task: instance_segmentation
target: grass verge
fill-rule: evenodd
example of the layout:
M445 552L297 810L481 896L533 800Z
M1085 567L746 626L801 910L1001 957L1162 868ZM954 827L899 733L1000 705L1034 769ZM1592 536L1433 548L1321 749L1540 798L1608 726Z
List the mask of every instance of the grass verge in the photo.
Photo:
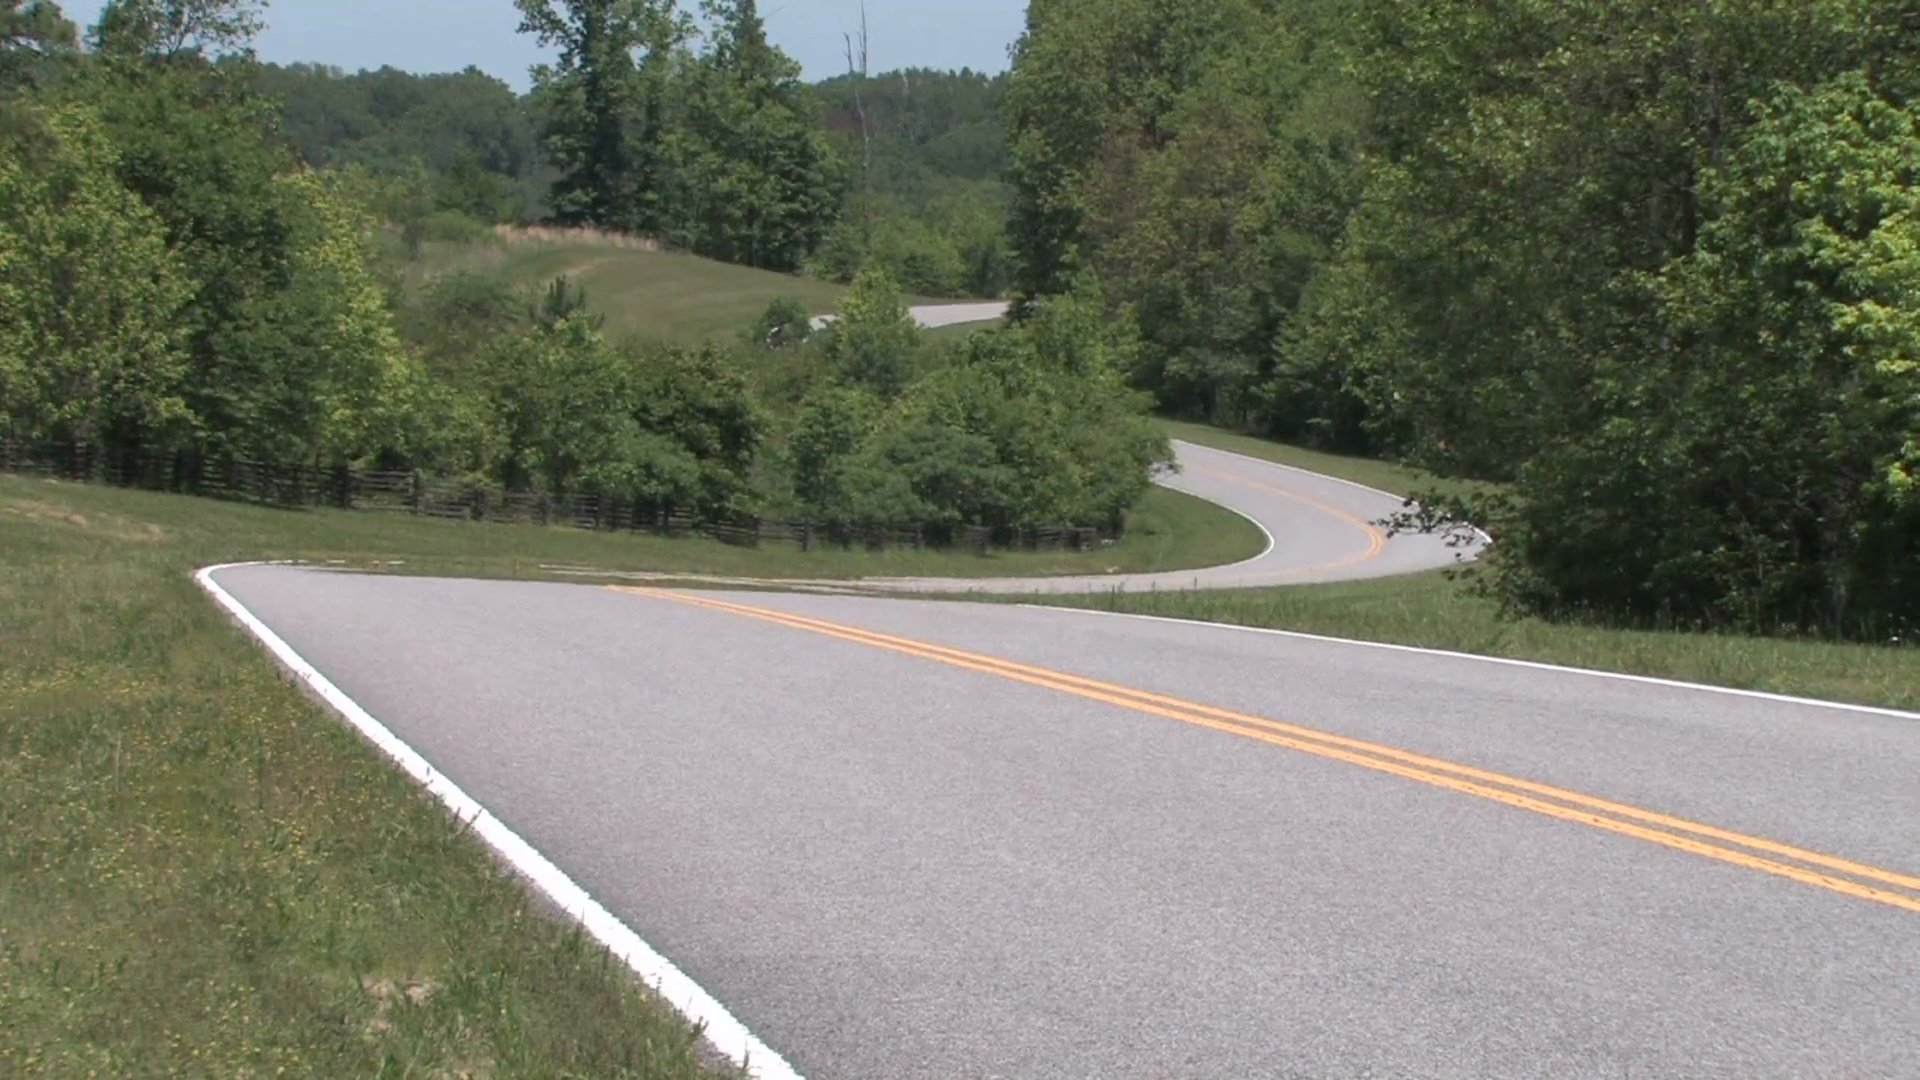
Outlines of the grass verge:
M1157 421L1170 437L1199 445L1240 454L1347 480L1398 495L1429 490L1463 494L1475 487L1471 482L1448 479L1414 467L1376 459L1336 454L1299 447L1199 424L1162 419Z
M1439 572L1368 581L1252 590L1181 593L1118 593L1048 599L1061 605L1285 630L1570 666L1891 708L1920 710L1920 650L1910 645L1884 646L1581 626L1503 617L1496 605Z
M1147 568L1190 559L1230 561L1259 550L1258 530L1202 501L1160 490L1136 513L1132 538L1105 553L986 557L924 553L745 551L703 541L433 522L361 513L286 511L99 487L0 477L0 823L0 1075L483 1075L703 1077L694 1033L640 991L622 968L571 928L545 916L474 838L344 725L305 698L190 580L190 570L218 562L270 558L404 563L408 572L533 576L542 562L728 573L789 574L1084 571L1104 559Z
M1882 707L1920 710L1920 642L1875 645L1683 632L1629 630L1504 617L1496 604L1439 572L1360 582L1218 592L1114 594L1065 598L1062 603L1073 606L1294 631L1640 675ZM1160 421L1171 437L1342 478L1394 493L1425 489L1465 491L1471 483L1442 481L1423 471L1389 462L1323 453L1190 423Z
M543 286L557 276L567 275L586 290L589 311L605 317L607 333L615 339L631 337L689 345L715 340L731 340L741 328L753 324L776 297L794 296L818 314L836 312L847 287L817 279L729 264L618 237L599 237L587 232L534 230L472 242L437 242L424 245L420 259L408 265L406 278L415 287L445 274L464 271L496 275L521 286ZM936 298L913 298L912 303L942 303Z
M553 1075L688 1078L708 1075L689 1026L646 996L619 965L575 931L542 913L478 842L346 727L305 698L188 578L192 567L269 550L321 553L366 550L347 530L309 532L307 515L10 479L0 483L0 793L0 1075Z

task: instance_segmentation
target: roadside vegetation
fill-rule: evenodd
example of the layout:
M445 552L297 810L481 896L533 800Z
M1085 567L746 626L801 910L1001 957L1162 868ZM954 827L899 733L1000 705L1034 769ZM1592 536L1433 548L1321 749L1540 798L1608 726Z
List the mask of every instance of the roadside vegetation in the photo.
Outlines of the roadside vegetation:
M689 12L669 0L640 4L520 2L524 31L562 49L563 63L537 72L532 135L483 78L339 80L325 71L263 71L250 55L260 8L247 0L120 0L107 6L83 47L50 5L35 3L10 37L0 175L0 294L13 317L0 327L0 431L27 452L80 444L107 461L170 459L181 477L239 465L410 470L517 491L592 496L722 524L775 515L849 528L919 528L939 541L962 528L1122 527L1169 449L1125 379L1138 336L1129 320L1109 318L1094 282L1047 301L1023 324L928 343L907 315L903 290L880 265L861 268L838 299L845 316L815 336L805 317L838 287L781 276L815 252L841 207L825 190L835 152L790 61L769 43L752 2L706 3L707 32L695 41ZM487 205L503 216L536 178L525 162L536 151L550 175L542 205L558 235L493 230L495 241L434 239L439 224ZM428 137L419 127L464 103L466 129ZM357 140L325 138L331 115L368 119ZM416 137L425 159L390 160ZM306 95L298 109L262 87ZM597 310L583 283L608 289ZM339 160L316 171L299 154ZM554 274L528 281L525 263Z
M192 567L269 552L327 558L461 559L504 566L505 537L477 527L389 528L371 515L314 515L0 477L0 881L0 1076L581 1076L687 1078L710 1076L687 1023L639 989L629 970L538 906L471 835L347 727L304 696L189 580Z
M1920 650L1911 642L1863 643L1664 628L1635 629L1511 615L1495 600L1473 591L1444 571L1349 583L1198 592L1119 592L1046 598L1048 604L1265 628L1638 675L1920 712ZM1005 599L1029 604L1035 598L1023 596Z
M1098 272L1110 305L1137 315L1144 339L1131 380L1172 414L1497 485L1435 506L1485 526L1500 539L1482 582L1507 612L1580 622L1880 640L1914 633L1920 610L1920 109L1920 38L1905 0L1746 1L1678 6L1658 0L1409 5L1398 0L1223 0L1175 6L1124 0L1034 0L1006 92L1012 239L1023 295L1053 295L1080 273Z
M1891 708L1920 710L1920 640L1895 636L1874 643L1823 640L1811 635L1756 635L1668 626L1635 628L1513 614L1475 580L1485 569L1466 565L1458 569L1347 583L1201 592L1131 592L1061 597L1051 604L1274 629L1647 676ZM1312 450L1195 423L1163 421L1162 426L1173 438L1353 481L1392 494L1437 490L1448 496L1469 497L1488 486L1436 477L1425 470L1376 459Z
M828 282L715 261L622 235L586 229L499 226L466 238L425 242L418 257L410 260L397 250L398 237L389 231L381 239L392 275L405 290L403 304L414 309L450 299L440 294L449 289L519 295L537 294L563 278L582 294L585 310L613 340L649 341L681 346L731 342L741 328L754 322L773 301L788 297L815 315L839 311L846 289Z
M1207 564L1257 553L1257 530L1235 531L1221 509L1169 491L1144 501L1124 544L1097 553L992 556L740 549L706 541L416 520L402 515L282 510L105 487L0 477L0 869L0 1074L511 1075L690 1077L706 1075L686 1024L635 987L627 970L545 912L440 807L287 681L189 580L192 569L230 560L297 559L388 572L539 578L542 564L761 576L843 577L868 574L1085 573Z

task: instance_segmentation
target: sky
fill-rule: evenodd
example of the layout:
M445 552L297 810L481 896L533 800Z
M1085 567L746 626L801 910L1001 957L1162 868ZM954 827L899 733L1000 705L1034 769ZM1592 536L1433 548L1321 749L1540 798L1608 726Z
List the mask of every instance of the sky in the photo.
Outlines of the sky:
M420 73L460 70L472 64L522 90L528 86L528 67L544 58L532 40L517 34L518 14L511 0L270 0L266 12L267 27L256 46L261 59L273 62L316 62L351 70L388 65ZM871 69L877 72L903 67L962 68L998 72L1008 65L1008 49L1023 28L1026 0L867 0ZM809 81L846 71L844 33L858 29L860 0L760 0L772 39L803 65ZM65 0L61 5L67 16L84 28L96 19L103 0Z

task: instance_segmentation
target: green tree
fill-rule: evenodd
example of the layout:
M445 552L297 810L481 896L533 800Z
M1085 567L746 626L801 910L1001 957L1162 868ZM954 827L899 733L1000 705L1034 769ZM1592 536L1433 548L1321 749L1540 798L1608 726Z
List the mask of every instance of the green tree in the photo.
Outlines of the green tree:
M704 0L703 8L710 26L709 47L693 68L687 89L687 112L675 154L681 178L673 211L676 238L697 252L740 264L792 271L817 247L837 211L839 167L823 134L812 125L797 64L769 42L754 0Z
M877 431L885 405L871 393L859 387L829 385L817 389L803 401L789 436L787 455L795 495L804 514L825 524L850 525L863 523L863 511L872 509L859 503L867 477L858 456Z
M843 381L866 388L887 401L898 396L913 378L921 333L910 317L899 287L885 273L872 269L859 274L844 301L842 314L829 328L825 348L831 371Z
M77 43L75 26L64 17L59 5L48 0L0 0L0 95L24 86L31 86L43 80L56 62L72 53Z
M97 117L81 106L66 106L49 113L30 113L31 128L0 138L0 313L0 397L12 435L27 440L72 440L117 448L164 447L179 437L188 417L180 392L188 364L178 320L190 291L157 218L117 182L114 151Z
M520 30L560 53L557 63L534 69L535 96L545 117L544 144L548 159L559 172L548 201L554 220L650 235L664 234L671 221L673 111L691 25L672 0L515 0L522 16Z

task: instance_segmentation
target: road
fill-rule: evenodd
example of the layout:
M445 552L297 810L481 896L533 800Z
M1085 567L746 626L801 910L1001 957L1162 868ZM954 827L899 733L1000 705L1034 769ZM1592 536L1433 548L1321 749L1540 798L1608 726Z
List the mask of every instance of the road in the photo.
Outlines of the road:
M1257 523L1272 541L1265 553L1231 566L1165 572L1034 578L960 579L924 578L865 578L859 584L869 590L942 593L1031 594L1242 588L1350 580L1397 575L1452 565L1475 554L1477 544L1455 548L1442 536L1426 534L1389 535L1376 523L1403 508L1403 498L1299 469L1175 440L1178 471L1158 476L1157 483L1226 506Z
M911 306L908 310L909 317L925 330L958 325L990 322L1002 319L1006 316L1009 305L1002 301ZM836 319L838 315L823 315L812 318L811 323L815 330L823 329Z
M855 580L724 578L674 573L624 575L631 579L829 592L1024 595L1228 589L1332 582L1398 575L1456 565L1479 554L1482 540L1473 537L1458 545L1439 534L1390 534L1378 523L1404 508L1402 497L1291 467L1177 440L1173 444L1179 469L1158 474L1156 483L1223 505L1258 525L1270 542L1260 555L1232 565L1162 572L1002 578L868 577ZM590 575L603 579L608 573L595 570Z
M1920 1054L1920 719L1283 635L1051 609L891 598L666 592L571 585L360 576L289 567L244 567L215 577L307 659L693 977L807 1077L1808 1078L1912 1077Z

